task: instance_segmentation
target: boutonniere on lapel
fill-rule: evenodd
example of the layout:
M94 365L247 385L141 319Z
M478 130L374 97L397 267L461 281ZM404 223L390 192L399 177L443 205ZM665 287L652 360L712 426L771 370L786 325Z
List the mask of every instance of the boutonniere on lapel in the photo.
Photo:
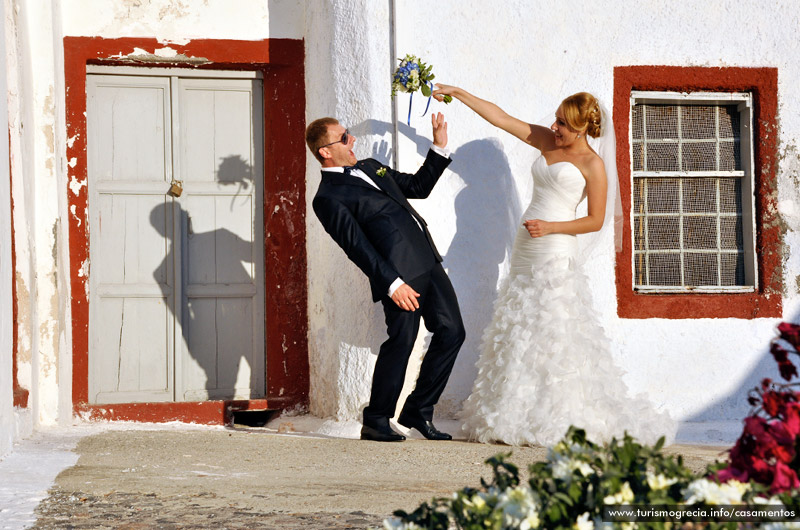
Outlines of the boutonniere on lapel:
M387 169L386 167L381 167L376 171L376 175L379 177L383 177L386 175Z

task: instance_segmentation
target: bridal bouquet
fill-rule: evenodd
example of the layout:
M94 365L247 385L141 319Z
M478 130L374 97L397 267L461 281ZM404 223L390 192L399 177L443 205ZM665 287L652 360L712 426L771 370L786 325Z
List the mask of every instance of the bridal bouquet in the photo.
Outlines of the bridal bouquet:
M420 59L413 55L407 55L402 59L398 59L400 63L393 76L392 89L392 98L396 95L398 91L412 93L419 90L424 97L431 97L433 85L432 81L435 77L432 71L432 65L427 65ZM452 101L452 97L448 95L444 96L444 100L447 104Z
M428 102L425 110L423 116L427 113L433 89L433 85L432 81L435 77L432 71L432 65L425 64L422 60L415 56L407 54L403 59L397 59L401 62L395 71L392 80L392 90L391 94L394 99L398 91L409 93L413 99L413 92L420 91L424 97L428 97ZM442 98L445 103L450 103L452 100L452 96L446 95ZM412 104L409 99L409 111L407 123L410 125L411 106Z

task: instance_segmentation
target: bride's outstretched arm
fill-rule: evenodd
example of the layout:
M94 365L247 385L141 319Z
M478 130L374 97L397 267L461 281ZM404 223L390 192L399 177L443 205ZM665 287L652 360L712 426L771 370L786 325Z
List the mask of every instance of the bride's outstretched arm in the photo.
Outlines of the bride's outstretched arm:
M442 102L444 95L449 95L459 100L470 108L487 121L539 149L543 146L552 141L552 131L544 127L527 123L510 115L495 104L477 97L463 89L453 86L441 84L436 84L437 89L433 93L433 97Z
M605 217L607 194L607 183L605 171L602 161L598 157L584 173L586 180L587 201L588 205L586 216L570 221L555 222L537 219L525 220L523 224L533 238L549 234L558 233L575 235L598 231L602 228Z

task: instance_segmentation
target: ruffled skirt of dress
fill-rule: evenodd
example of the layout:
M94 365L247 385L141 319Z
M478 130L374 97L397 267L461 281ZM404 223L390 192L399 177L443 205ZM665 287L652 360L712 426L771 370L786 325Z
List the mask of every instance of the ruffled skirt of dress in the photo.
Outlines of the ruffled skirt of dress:
M585 429L588 439L600 443L621 438L626 430L640 442L652 444L664 434L671 443L676 429L673 421L667 414L656 412L645 396L630 396L621 370L615 365L608 340L590 301L588 281L570 257L554 257L530 268L530 273L516 274L508 279L499 293L492 322L484 332L477 379L460 415L465 433L472 440L520 445L551 445L562 439L570 425Z

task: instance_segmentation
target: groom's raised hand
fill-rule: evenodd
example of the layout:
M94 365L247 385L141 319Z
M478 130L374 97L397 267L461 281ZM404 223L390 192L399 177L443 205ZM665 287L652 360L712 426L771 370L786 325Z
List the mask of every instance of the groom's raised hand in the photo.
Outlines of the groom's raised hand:
M441 113L433 113L431 116L433 135L433 144L440 148L445 148L448 140L447 131L447 123L444 119L444 115Z

